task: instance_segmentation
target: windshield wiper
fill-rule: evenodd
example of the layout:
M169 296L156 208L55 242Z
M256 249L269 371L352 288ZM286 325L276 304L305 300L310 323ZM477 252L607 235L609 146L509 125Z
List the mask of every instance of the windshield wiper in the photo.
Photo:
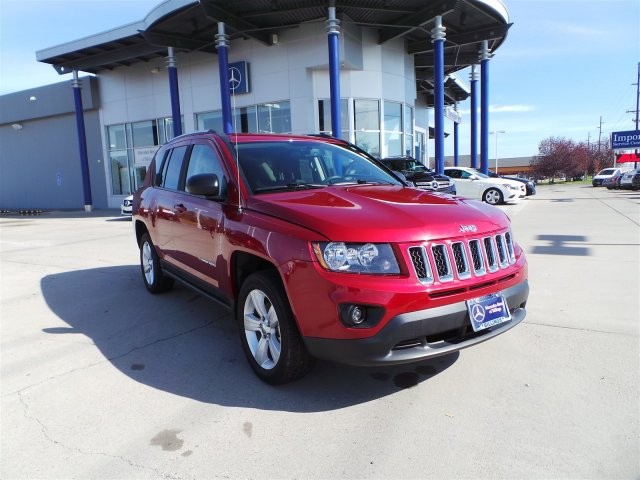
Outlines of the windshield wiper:
M270 192L279 191L296 190L300 190L318 188L322 188L326 186L326 185L307 183L301 183L291 183L284 185L276 185L261 187L253 189L254 194L255 193Z

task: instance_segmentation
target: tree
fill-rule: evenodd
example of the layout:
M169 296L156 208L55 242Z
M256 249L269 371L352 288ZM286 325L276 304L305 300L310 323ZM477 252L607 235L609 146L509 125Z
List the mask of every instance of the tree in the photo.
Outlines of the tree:
M604 168L613 166L615 157L613 150L610 148L609 141L607 140L599 145L595 144L590 145L589 152L590 159L589 160L589 165L587 169L590 174L595 174Z
M541 141L539 145L539 154L532 163L532 170L537 177L547 177L552 179L564 175L568 178L572 178L584 175L586 173L592 175L604 167L611 164L613 157L613 153L607 143L596 145L588 145L583 142L577 143L569 139L557 137L550 137Z
M532 170L537 177L547 177L552 179L566 173L566 170L574 168L571 166L573 154L576 147L575 143L569 139L563 138L550 137L541 141L538 148L539 152L532 165Z

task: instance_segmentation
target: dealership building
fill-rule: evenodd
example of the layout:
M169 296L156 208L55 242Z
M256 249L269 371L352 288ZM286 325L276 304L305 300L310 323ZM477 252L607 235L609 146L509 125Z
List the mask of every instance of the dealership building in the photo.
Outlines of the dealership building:
M210 128L220 132L328 133L349 140L376 156L410 155L441 170L444 164L444 141L453 143L456 163L458 142L471 146L470 165L488 167L488 92L490 59L505 39L510 25L506 8L500 0L399 0L335 1L292 0L272 1L168 0L158 4L143 20L36 52L36 60L52 65L62 76L59 83L0 96L0 209L32 209L117 208L139 185L158 146L177 135ZM458 103L470 101L471 138L458 138Z

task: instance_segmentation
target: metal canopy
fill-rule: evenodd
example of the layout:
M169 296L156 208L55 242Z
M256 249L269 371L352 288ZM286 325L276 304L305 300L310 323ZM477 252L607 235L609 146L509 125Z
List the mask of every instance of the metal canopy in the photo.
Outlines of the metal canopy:
M113 69L166 56L169 45L177 51L199 51L216 53L214 41L217 30L217 22L225 22L229 38L250 38L271 46L272 34L296 27L303 23L326 21L328 6L335 5L338 16L342 21L377 30L380 44L399 38L405 39L406 51L414 55L418 93L429 105L433 105L433 47L431 33L435 16L443 14L443 22L447 30L444 57L445 71L447 75L478 62L478 54L482 40L488 40L491 51L495 51L503 42L510 26L506 10L501 0L235 0L167 0L150 12L144 20L76 41L36 52L37 61L51 64L61 74L76 70L92 73ZM446 103L467 99L469 92L450 82L445 91Z

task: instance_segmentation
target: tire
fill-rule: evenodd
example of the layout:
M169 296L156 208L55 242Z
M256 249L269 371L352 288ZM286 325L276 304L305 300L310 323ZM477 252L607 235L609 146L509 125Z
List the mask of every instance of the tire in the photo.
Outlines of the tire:
M140 263L142 276L145 287L151 293L155 294L164 292L170 290L173 286L174 282L172 278L164 277L155 248L148 233L145 233L142 237L140 243Z
M483 193L483 201L491 205L497 205L503 203L504 200L502 192L498 189L494 188L490 188Z
M286 296L277 273L268 271L253 273L245 281L240 290L237 306L236 314L242 346L248 361L254 371L260 379L269 384L283 384L302 378L312 367L312 360L305 347L296 325Z

